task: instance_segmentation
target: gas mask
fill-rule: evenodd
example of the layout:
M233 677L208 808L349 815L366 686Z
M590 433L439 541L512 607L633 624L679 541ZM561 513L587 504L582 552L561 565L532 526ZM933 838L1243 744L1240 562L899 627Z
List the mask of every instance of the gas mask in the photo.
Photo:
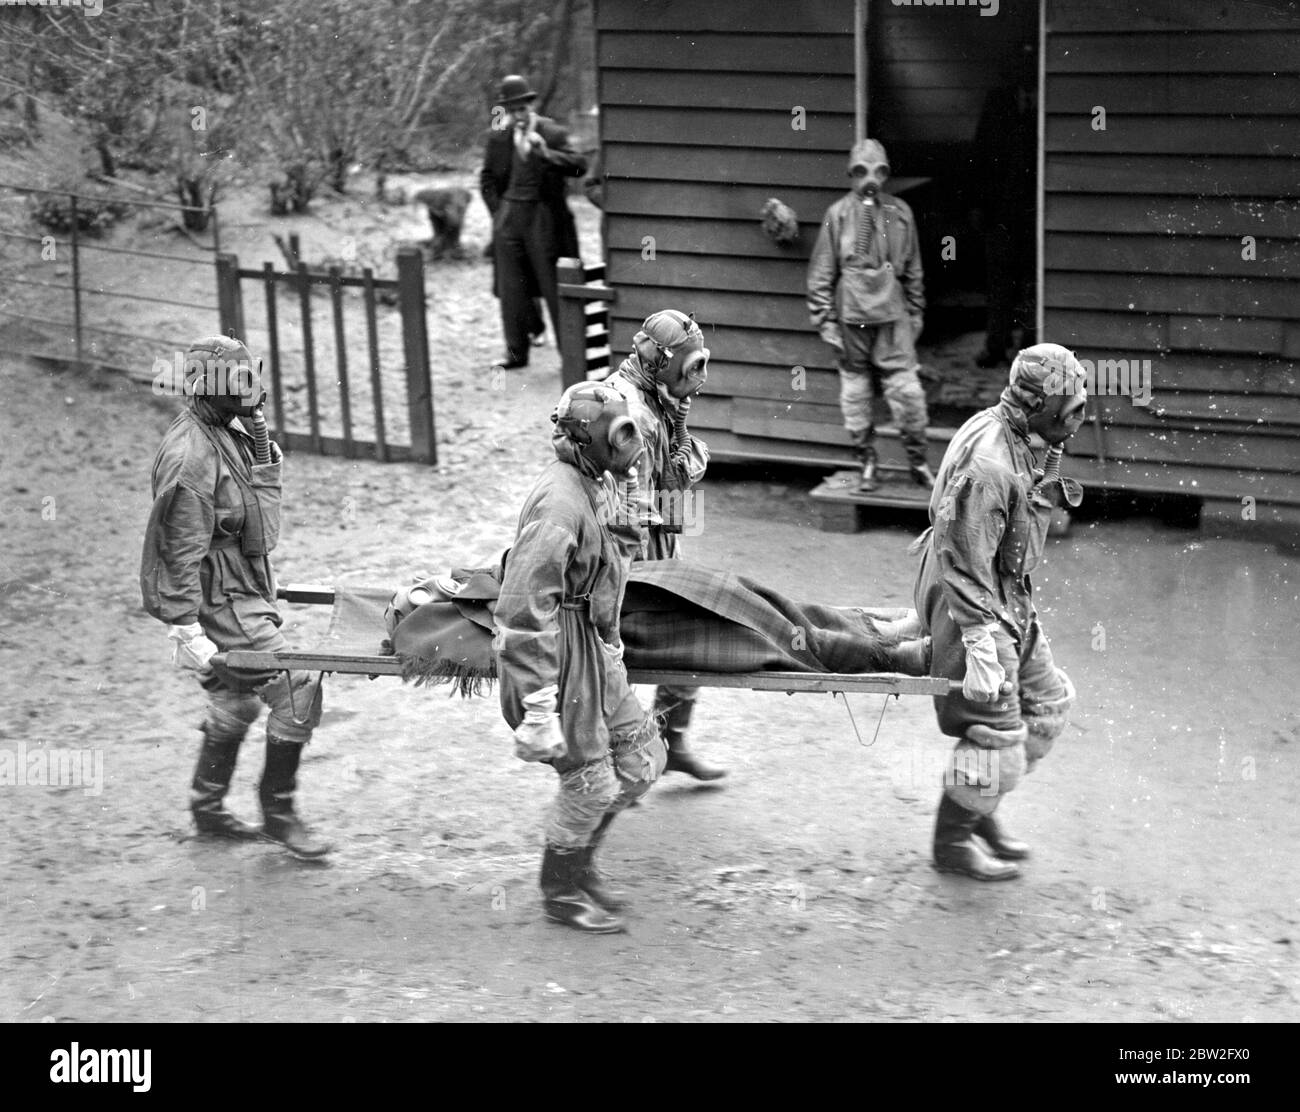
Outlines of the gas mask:
M595 383L579 383L565 391L551 418L559 431L575 445L580 455L594 467L597 475L607 470L617 477L625 476L644 452L645 446L635 422L629 415L627 404L623 397L611 388Z
M882 144L875 140L865 139L856 144L851 151L849 161L849 174L854 192L861 198L874 198L879 195L891 172L886 152Z
M185 390L189 396L205 398L219 413L251 416L264 404L267 395L263 384L260 360L255 360L243 342L224 336L212 336L193 341L185 356Z
M697 393L704 385L707 379L707 366L710 355L709 349L702 347L702 336L699 346L688 346L664 352L668 357L668 362L656 376L657 381L666 392L676 400Z
M648 353L657 384L669 396L678 400L697 393L705 385L710 351L704 345L703 333L693 318L674 310L663 310L648 317L634 340L644 361Z

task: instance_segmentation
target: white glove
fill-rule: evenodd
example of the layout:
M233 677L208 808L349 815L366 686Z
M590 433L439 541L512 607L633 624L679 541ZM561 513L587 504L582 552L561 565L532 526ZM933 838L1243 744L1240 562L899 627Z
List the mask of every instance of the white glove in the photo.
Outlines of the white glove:
M523 703L526 710L524 720L514 732L516 756L525 761L538 762L562 757L567 751L556 707L558 686L551 684L524 698Z
M1006 673L998 660L996 645L993 636L994 624L982 626L974 626L963 630L962 638L966 654L966 671L962 689L964 697L973 702L996 702L1006 682Z
M820 338L840 353L844 353L844 344L841 327L837 321L824 321L819 330Z
M197 622L186 625L170 625L168 631L168 638L173 641L172 661L175 666L195 671L202 672L209 670L211 658L220 650L203 632L201 627Z

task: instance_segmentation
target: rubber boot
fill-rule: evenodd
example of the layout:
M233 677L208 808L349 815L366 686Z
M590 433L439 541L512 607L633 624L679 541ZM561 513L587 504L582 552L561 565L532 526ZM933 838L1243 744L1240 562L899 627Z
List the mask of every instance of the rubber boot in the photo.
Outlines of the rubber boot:
M260 834L260 828L242 821L226 809L223 801L228 791L235 768L241 739L225 740L213 738L206 725L201 730L203 739L191 789L191 810L199 835L243 840L256 839Z
M540 878L544 910L547 919L589 933L617 933L625 929L623 920L602 908L576 881L576 872L581 865L585 849L567 849L547 843L543 857Z
M316 860L327 854L333 847L329 844L313 840L294 808L294 795L296 788L296 776L301 756L302 744L267 741L264 771L259 790L264 819L262 838L284 845L293 854L303 860Z
M861 469L858 484L858 491L872 491L878 488L879 483L877 474L878 464L877 454L873 446L874 436L874 429L848 430L854 455Z
M993 814L980 817L973 832L986 842L998 858L1005 860L1022 860L1030 856L1030 848L1028 844L1009 835Z
M935 868L941 872L962 874L982 881L995 881L1011 879L1019 875L1019 867L992 858L982 850L972 837L981 816L962 807L944 791L941 798L936 821L933 852Z
M611 913L625 910L626 902L622 894L608 889L594 862L594 855L615 816L615 812L607 812L601 819L588 846L579 851L579 858L575 870L575 880L578 886L600 906Z
M694 700L681 699L665 693L663 687L656 691L655 713L660 716L663 723L663 735L668 751L665 772L683 772L700 781L714 781L725 777L727 773L725 769L708 764L690 751L686 739L694 708Z

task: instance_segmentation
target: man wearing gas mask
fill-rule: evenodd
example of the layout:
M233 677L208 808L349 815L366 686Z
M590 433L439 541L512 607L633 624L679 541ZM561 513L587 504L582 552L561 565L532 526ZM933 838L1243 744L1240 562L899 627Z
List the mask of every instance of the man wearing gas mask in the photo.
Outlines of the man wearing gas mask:
M282 844L302 860L322 857L331 847L312 839L293 808L300 755L321 716L320 678L304 672L257 675L232 673L212 660L215 653L237 649L276 651L289 648L280 630L274 575L269 556L277 543L280 523L281 454L268 435L261 409L266 397L258 362L241 341L216 335L195 341L184 356L186 405L166 433L154 461L152 476L153 505L144 540L140 580L145 610L167 625L175 665L195 673L208 698L202 744L192 786L191 809L199 834L237 839L265 838ZM258 790L265 823L260 829L238 820L224 805L242 741L264 704L269 708L264 769Z
M1083 494L1078 482L1059 476L1063 444L1081 427L1086 407L1085 373L1073 352L1048 342L1022 350L1012 364L1009 383L996 406L977 413L952 438L941 464L930 504L931 525L914 546L923 553L914 589L915 606L933 643L931 675L962 681L962 690L934 700L941 732L958 739L937 814L933 851L936 868L988 882L1018 876L1016 861L1028 856L1028 845L1011 837L993 816L1001 799L1045 756L1064 729L1075 693L1067 675L1057 667L1034 606L1029 575L1041 557L1054 506L1079 504Z
M568 132L555 121L537 114L532 107L537 95L523 76L509 75L500 83L498 107L503 111L502 125L489 132L480 179L480 192L493 218L495 292L499 295L506 351L500 364L508 369L527 366L531 337L542 330L535 299L539 296L547 302L553 330L558 339L558 292L555 269L558 258L578 256L576 226L566 198L566 177L581 177L587 169L586 159L574 150Z
M919 377L915 343L923 327L925 300L917 226L909 205L882 190L891 172L882 144L868 138L854 145L848 162L852 189L828 209L807 268L807 302L813 326L836 353L841 385L840 401L844 424L861 467L860 490L877 488L877 456L874 446L873 379L878 375L894 420L899 427L914 482L929 489L935 480L926 458L927 405Z
M635 513L627 507L637 496L637 463L646 447L622 397L606 384L580 383L566 390L552 416L558 434L553 441L557 458L539 476L521 510L516 539L505 558L501 587L494 613L494 641L502 712L516 739L516 755L525 760L552 764L561 782L545 823L545 846L540 879L546 918L591 933L622 931L619 898L603 886L592 857L617 813L644 794L663 771L666 754L656 718L641 707L627 679L618 622L630 562L641 542Z
M636 558L654 560L680 558L680 538L692 489L703 479L709 459L707 444L688 433L687 422L693 396L705 386L709 354L701 329L693 318L675 310L662 310L648 317L633 339L634 350L604 382L622 395L645 443L647 455L638 469L637 513L644 536ZM703 782L721 779L727 772L700 759L688 748L687 735L698 694L697 688L661 687L656 690L654 710L661 718L668 751L667 771L683 772Z

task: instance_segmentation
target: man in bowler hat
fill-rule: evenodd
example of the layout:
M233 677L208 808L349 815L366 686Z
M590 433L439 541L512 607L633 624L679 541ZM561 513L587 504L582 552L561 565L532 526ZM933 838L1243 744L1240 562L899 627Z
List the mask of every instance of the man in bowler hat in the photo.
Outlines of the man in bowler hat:
M566 178L583 176L587 168L586 159L574 150L567 130L533 110L537 95L523 76L510 75L500 83L497 121L487 140L480 180L481 194L493 218L496 291L500 301L506 350L500 364L509 369L527 366L531 336L541 331L535 298L540 295L547 303L553 329L558 338L558 295L555 268L560 257L578 257L576 226L566 200Z

